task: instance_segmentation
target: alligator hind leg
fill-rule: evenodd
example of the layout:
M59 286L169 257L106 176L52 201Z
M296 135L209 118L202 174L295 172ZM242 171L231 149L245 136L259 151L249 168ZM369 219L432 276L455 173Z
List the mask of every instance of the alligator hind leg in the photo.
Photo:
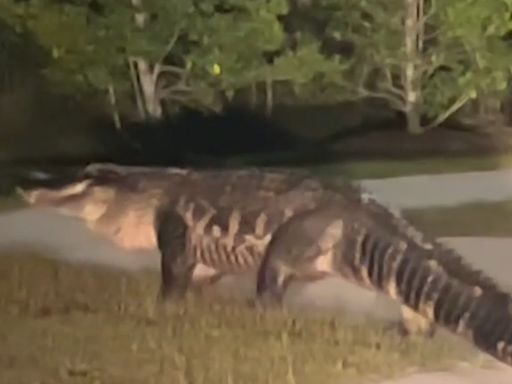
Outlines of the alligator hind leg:
M158 247L161 255L161 278L160 299L167 299L172 297L181 298L185 295L191 283L193 272L196 264L194 259L188 255L187 250L186 243L188 228L182 217L176 212L172 210L166 210L159 213L158 219L156 225L156 230Z
M411 336L415 335L422 336L429 338L433 337L435 334L436 328L434 323L403 304L401 307L401 321L399 327L399 332L404 336Z
M308 281L315 281L331 275L335 275L334 260L336 251L335 247L341 240L343 232L343 222L332 214L332 210L326 209L314 209L295 216L281 226L275 233L268 247L258 273L257 286L257 301L265 307L281 305L287 287L293 280Z

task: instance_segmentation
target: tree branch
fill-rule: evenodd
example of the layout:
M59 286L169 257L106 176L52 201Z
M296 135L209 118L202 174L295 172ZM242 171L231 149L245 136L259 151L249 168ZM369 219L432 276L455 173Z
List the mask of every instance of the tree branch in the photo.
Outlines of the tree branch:
M165 73L174 74L182 76L183 76L188 72L184 69L179 67L168 65L159 65L159 73Z
M137 59L133 57L129 57L127 61L128 63L131 79L132 85L135 95L137 107L139 114L142 119L145 119L147 114L144 104L140 86L139 78L137 68Z
M192 93L193 91L193 87L187 86L169 86L171 87L162 88L158 90L159 92L159 96L163 98L169 98L177 93Z
M417 4L417 10L418 16L416 32L417 34L416 40L417 50L418 53L421 54L423 53L424 38L425 32L425 21L426 23L424 8L424 2L427 0L419 0Z
M184 23L185 22L182 22L178 24L178 25L173 36L171 38L167 44L160 58L157 62L157 63L162 64L165 58L173 48L177 41L180 33L182 31L182 27Z
M156 85L156 80L159 76L163 74L167 74L177 76L176 82L182 84L186 83L188 78L187 79L188 72L185 70L181 68L175 66L167 65L163 65L159 63L158 62L155 66L155 72L154 70L155 79L155 83Z
M437 5L436 0L430 0L430 7L427 13L424 14L422 22L424 23L434 15L437 11Z
M429 130L437 126L443 122L454 113L464 105L471 97L467 92L466 94L464 94L458 99L448 108L441 114L432 122L425 127L425 130Z
M384 99L388 101L392 106L398 110L404 111L405 106L403 100L399 98L392 94L385 92L373 91L369 91L368 89L359 87L356 91L359 96L366 97L371 97Z
M403 91L393 85L393 82L391 72L389 68L382 68L384 75L386 79L386 83L384 85L384 89L386 90L397 97L402 98L403 96Z

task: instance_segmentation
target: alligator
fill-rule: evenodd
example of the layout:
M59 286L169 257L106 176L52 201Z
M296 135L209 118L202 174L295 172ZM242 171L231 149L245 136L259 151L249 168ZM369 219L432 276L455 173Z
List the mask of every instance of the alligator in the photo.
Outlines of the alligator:
M435 324L467 339L483 351L512 366L512 319L511 296L484 273L473 268L453 249L422 234L397 213L381 204L372 196L351 183L322 180L305 172L271 169L220 170L136 169L97 166L93 171L86 169L83 179L59 189L40 189L22 192L27 201L35 205L55 206L59 210L95 222L102 218L118 194L142 201L146 224L153 221L151 246L157 246L161 254L162 298L181 297L200 271L199 282L210 283L223 274L253 268L257 270L257 299L264 306L280 305L286 289L292 280L315 280L330 276L338 276L368 289L381 292L400 302L404 308L403 321L406 328L431 332ZM99 196L99 202L82 204L79 210L68 208L67 203L90 198L91 194Z
M173 210L187 220L188 238L197 256L208 258L207 234L197 236L201 229L200 217L208 210L217 210L209 224L218 223L220 228L231 219L230 214L235 211L229 207L248 206L244 200L250 200L254 206L245 212L241 221L240 234L254 235L249 227L250 214L261 215L262 221L265 207L270 207L274 194L299 182L304 178L303 172L297 171L279 175L264 175L253 170L243 171L197 171L174 168L121 167L111 164L92 164L70 181L48 187L18 188L19 195L30 205L55 209L61 214L78 218L84 221L88 228L111 241L120 248L130 250L162 250L173 231L155 230L170 223L169 211ZM239 248L239 254L217 254L215 258L206 260L197 267L192 280L195 286L203 286L208 282L219 280L224 274L256 272L269 236L261 240L253 236L253 244L248 243ZM166 266L163 270L161 295L165 296L180 289L185 292L189 282L175 282L176 289L171 289L169 270ZM279 214L286 215L288 207L283 206L280 212L268 212L275 220ZM170 259L165 256L162 260L163 266ZM155 226L155 220L161 220L161 224ZM262 222L254 225L266 225ZM295 174L293 182L291 173Z
M157 245L153 222L156 208L160 203L166 189L170 187L181 190L180 184L186 177L187 171L175 168L145 170L133 167L128 174L121 174L119 169L113 165L107 164L93 164L67 180L50 183L50 186L32 186L24 188L18 187L17 192L28 205L55 210L60 214L81 219L91 231L100 235L113 243L120 248L128 251L151 250L157 249Z

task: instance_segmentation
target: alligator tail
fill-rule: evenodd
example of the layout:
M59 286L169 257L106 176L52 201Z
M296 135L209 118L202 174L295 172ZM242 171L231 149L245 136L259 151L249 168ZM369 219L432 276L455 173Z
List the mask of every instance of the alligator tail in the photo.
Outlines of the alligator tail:
M511 297L503 291L489 288L483 283L487 280L482 280L482 284L464 277L476 273L463 263L457 273L447 268L443 253L452 252L447 257L453 257L453 251L435 244L429 248L413 242L402 241L392 244L374 236L365 230L356 238L353 252L344 252L343 262L350 272L350 277L366 286L376 288L402 303L428 320L449 330L467 339L477 347L501 361L512 366L512 322Z

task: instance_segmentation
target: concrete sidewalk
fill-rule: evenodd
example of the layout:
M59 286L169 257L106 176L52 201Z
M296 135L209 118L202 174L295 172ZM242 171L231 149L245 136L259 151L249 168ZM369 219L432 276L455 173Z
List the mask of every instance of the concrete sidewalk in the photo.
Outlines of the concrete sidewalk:
M378 384L512 384L512 368L500 364L493 368L483 368L469 367L467 366L454 368L452 371L438 372L418 373L391 380L387 380Z
M382 202L398 208L422 208L432 206L450 206L479 201L495 202L512 199L512 169L481 172L472 172L452 174L407 176L382 179L367 179L359 182L362 186L375 194Z

